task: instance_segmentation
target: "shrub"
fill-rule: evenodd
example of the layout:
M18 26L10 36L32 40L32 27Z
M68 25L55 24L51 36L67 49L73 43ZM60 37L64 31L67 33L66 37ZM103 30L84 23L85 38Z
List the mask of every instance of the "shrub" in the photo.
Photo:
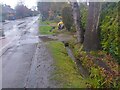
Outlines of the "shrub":
M118 52L118 48L119 44L118 39L119 35L118 37L118 14L117 14L118 12L117 3L107 3L103 4L102 10L100 23L101 35L101 42L103 50L104 50L112 54L112 56L113 56L118 59L119 57L120 59Z
M72 11L71 7L69 6L67 6L63 8L62 13L62 18L65 26L68 31L70 31L73 24Z

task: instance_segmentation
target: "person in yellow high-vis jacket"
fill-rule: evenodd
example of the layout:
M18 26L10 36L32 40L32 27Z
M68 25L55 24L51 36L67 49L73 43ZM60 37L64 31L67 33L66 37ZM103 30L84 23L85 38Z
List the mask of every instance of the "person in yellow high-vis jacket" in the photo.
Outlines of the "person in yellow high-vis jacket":
M58 29L60 30L64 28L64 24L61 20L58 24Z

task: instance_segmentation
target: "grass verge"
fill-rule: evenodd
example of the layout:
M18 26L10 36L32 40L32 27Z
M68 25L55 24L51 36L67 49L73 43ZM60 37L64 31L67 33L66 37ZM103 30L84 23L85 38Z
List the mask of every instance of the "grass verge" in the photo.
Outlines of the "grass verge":
M53 32L51 32L52 28L51 26L40 26L39 28L40 34L49 35L49 34L53 34Z
M54 29L57 25L57 23L53 21L45 20L47 21L41 21L40 19L40 24L41 26L39 28L40 34L47 35L56 33L54 32L53 31L53 27Z
M55 24L55 21L45 20L47 21L41 21L40 19L40 24L44 25L48 25Z
M86 83L84 79L82 78L77 69L75 64L67 54L66 50L63 43L58 41L49 41L47 45L47 46L53 57L54 61L55 70L53 74L53 79L58 82L56 83L61 86L59 87L68 88L86 88Z

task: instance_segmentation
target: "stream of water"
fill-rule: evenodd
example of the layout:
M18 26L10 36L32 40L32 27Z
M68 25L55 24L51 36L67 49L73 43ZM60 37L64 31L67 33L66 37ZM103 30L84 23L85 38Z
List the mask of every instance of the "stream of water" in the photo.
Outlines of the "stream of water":
M73 54L72 50L67 46L66 49L68 53L68 54L73 61L74 61L77 66L78 69L80 73L83 77L88 77L89 75L89 74L88 70L84 68L80 60L76 60L76 59Z

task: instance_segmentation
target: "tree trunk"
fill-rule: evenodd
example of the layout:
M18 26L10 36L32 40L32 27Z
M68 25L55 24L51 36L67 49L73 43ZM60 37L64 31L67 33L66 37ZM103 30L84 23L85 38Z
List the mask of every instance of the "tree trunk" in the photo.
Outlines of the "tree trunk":
M80 10L79 6L77 2L71 2L72 10L73 17L74 23L77 33L77 38L78 42L83 43L84 39L84 31L82 30L81 23Z
M101 3L99 2L90 2L89 5L88 17L86 30L85 33L84 43L83 46L84 44L84 49L87 51L95 50L99 50L100 48L100 39L99 35L100 37L99 33L100 35L100 30L98 30L99 18L100 17Z

